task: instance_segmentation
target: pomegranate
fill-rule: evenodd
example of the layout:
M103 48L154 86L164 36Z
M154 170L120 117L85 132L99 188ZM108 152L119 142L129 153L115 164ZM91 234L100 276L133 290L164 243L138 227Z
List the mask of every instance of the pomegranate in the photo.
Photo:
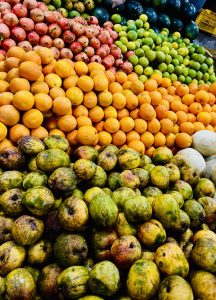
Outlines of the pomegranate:
M11 6L15 6L13 5L17 4L21 2L21 0L7 0L7 1ZM2 2L3 2L3 1L2 0Z
M85 29L85 36L90 39L96 36L94 28L93 28L90 26L86 26Z
M90 58L90 62L96 62L101 64L102 62L102 58L100 56L96 55L95 55Z
M107 69L108 67L108 69L112 67L113 66L115 62L115 58L110 54L108 55L107 56L103 58L102 63L105 67Z
M9 3L5 2L0 2L0 10L1 14L5 9L11 9L11 7Z
M18 18L17 17L14 13L9 13L3 16L3 22L10 27L16 26L19 22Z
M60 52L56 47L52 47L50 48L53 53L55 59L58 59L60 56Z
M9 38L10 34L10 30L9 30L8 26L2 23L0 23L0 40L3 40L5 38Z
M1 12L2 17L3 17L8 14L11 13L11 9L6 9Z
M82 61L86 63L90 62L89 61L89 59L87 55L83 52L80 53L75 56L75 61Z
M82 17L81 16L77 16L74 18L75 22L77 22L83 25L87 25L87 21Z
M129 51L125 54L125 56L127 59L131 56L135 54L135 52L131 50Z
M101 44L98 38L94 37L90 40L90 46L94 48L94 49L98 49L101 45Z
M61 19L62 18L62 14L61 13L57 11L53 11L52 13L55 19L55 21L57 21Z
M110 33L110 35L113 40L117 40L118 37L118 33L112 30Z
M114 75L117 71L118 70L114 67L112 67L108 70L114 73Z
M111 51L110 52L111 54L115 59L120 58L121 58L122 55L121 50L120 48L113 44L112 46L111 44Z
M13 27L11 31L11 36L15 41L20 42L25 40L26 38L26 33L24 29L20 27Z
M105 44L103 45L99 48L97 49L96 54L102 57L103 58L106 56L110 53L110 49L108 45Z
M32 50L32 45L27 41L24 41L20 42L16 45L22 48L27 52L31 50Z
M29 31L35 30L34 29L34 24L33 20L32 20L29 18L23 17L25 18L21 18L20 20L20 24L19 22L20 28L21 26L24 30L28 32Z
M37 23L39 22L43 22L44 18L44 13L41 9L37 8L33 9L30 11L30 16L33 21Z
M7 52L9 49L10 48L14 46L16 46L16 42L12 39L9 38L5 39L1 42L1 48L5 51Z
M6 51L5 51L2 49L0 49L0 56L3 55L1 56L6 57Z
M23 2L23 6L24 5L30 10L38 7L38 1L34 0L24 0Z
M56 38L60 36L62 31L60 27L57 23L52 23L54 24L50 24L48 28L48 32L49 34L52 38Z
M12 12L19 18L26 17L28 13L26 6L20 3L16 4L12 9Z
M48 11L48 8L46 4L42 2L38 2L38 8L42 10L44 13L44 11Z
M41 48L43 48L43 47L39 45L35 45L37 46L34 46L32 50L35 51L36 51Z
M123 59L119 58L120 59L116 59L115 64L116 67L118 68L122 66L124 62Z
M95 51L93 47L87 46L84 50L84 51L87 55L88 57L92 57L95 53Z
M109 31L104 29L105 30L101 30L100 35L99 33L98 38L102 44L106 44L108 43L108 39L111 37Z
M45 36L41 36L40 39L40 45L44 47L48 47L48 48L52 47L52 44L53 40L47 35L43 35Z
M85 31L85 27L81 24L77 22L73 25L72 29L73 33L77 36L81 36L83 35Z
M57 49L61 49L64 48L65 45L63 39L59 38L57 38L53 40L53 46L57 48Z
M28 41L33 45L37 45L39 43L40 37L35 31L32 31L28 33L27 36Z
M70 49L74 54L78 54L78 53L82 52L82 47L80 43L76 41L71 44L70 45Z
M65 30L69 30L70 29L70 25L67 18L63 18L63 17L57 21L58 25L62 28L61 29L65 31Z
M79 42L80 43L82 47L87 47L89 44L89 40L86 36L82 35L84 36L80 36L77 40L77 42Z
M75 41L76 37L74 33L73 34L70 30L66 30L63 34L62 37L65 43L71 44L71 43Z
M60 54L61 58L65 58L72 59L73 58L73 54L71 50L67 48L63 48L60 50Z
M94 16L90 16L87 21L89 25L90 24L93 24L98 25L99 24L98 19Z
M50 24L55 22L56 21L55 14L54 16L53 12L49 11L45 11L44 13L45 21Z
M105 28L109 27L110 28L112 29L113 27L113 23L110 21L108 21L104 23L103 26Z
M35 28L34 28L36 32L40 35L44 35L47 34L48 30L48 26L44 23L42 22L37 23L35 24Z
M133 70L133 65L129 62L128 61L124 62L121 66L122 70L126 73L128 74L132 72Z

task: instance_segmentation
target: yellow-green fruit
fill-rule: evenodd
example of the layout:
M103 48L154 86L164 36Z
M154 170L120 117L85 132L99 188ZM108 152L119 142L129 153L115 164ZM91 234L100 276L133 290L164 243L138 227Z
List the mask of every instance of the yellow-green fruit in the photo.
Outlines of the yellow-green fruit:
M131 169L138 168L140 164L140 154L136 151L130 148L126 149L123 149L119 151L118 156L118 163L121 169L125 170L127 169Z
M205 300L215 300L216 298L216 277L212 274L208 272L204 271L196 271L192 276L191 281L191 285L196 299Z
M60 149L64 151L67 151L69 148L69 143L67 139L63 137L56 135L53 135L46 137L43 142L45 144L46 148L51 149Z
M101 188L97 187L93 187L89 189L85 192L84 197L84 201L85 201L87 205L89 205L92 199L96 196L100 194L105 194L103 190Z
M11 189L18 188L22 188L22 186L24 178L24 174L18 171L4 171L0 176L0 193L7 191Z
M58 276L61 274L62 270L57 264L54 263L46 266L41 270L38 282L38 285L40 293L45 299L52 299L52 297L56 297L58 295L57 280Z
M128 187L124 187L117 189L113 192L112 197L112 198L118 207L118 208L120 212L123 211L126 201L135 196L136 194L134 190Z
M74 155L79 159L85 159L93 161L95 161L98 155L98 154L97 150L90 146L81 146L79 147L75 150Z
M78 159L74 164L73 168L76 173L78 177L79 178L85 180L89 180L93 178L95 174L97 169L97 165L93 162L89 160L83 159Z
M5 289L5 279L2 277L0 277L0 300L1 300L5 299L2 297L4 297Z
M12 240L12 236L11 232L14 220L10 218L0 214L0 245L8 241Z
M52 244L47 240L40 240L34 244L30 245L28 249L27 256L28 263L31 265L41 265L45 263L51 258L52 254Z
M70 158L69 155L62 150L60 149L47 149L49 150L45 150L39 153L36 158L36 163L39 170L46 172L52 172L58 168L63 167L68 167L70 162Z
M20 189L12 189L3 193L0 197L0 207L3 212L6 216L13 217L17 217L23 213L24 211L24 207L21 202L22 197L23 195L23 191Z
M152 215L152 209L150 201L146 197L142 196L135 196L127 201L125 204L124 209L124 214L128 222L134 224L141 223L146 221L150 219Z
M164 243L166 240L166 232L163 226L159 221L152 219L151 219L146 222L140 225L138 229L138 237L142 244L147 247L157 247Z
M196 232L193 237L193 243L194 243L199 239L205 237L205 238L209 238L215 240L216 243L216 235L213 231L209 230L200 230Z
M147 260L154 261L155 259L155 252L150 251L146 250L145 249L142 253L141 258Z
M127 281L127 288L129 296L133 299L140 300L148 300L152 299L157 292L160 282L160 274L158 269L156 265L153 261L149 261L144 259L140 259L135 262L131 267L128 274Z
M179 192L175 191L169 191L168 194L170 194L177 202L179 206L179 208L182 208L184 204L184 200L183 197Z
M27 190L33 187L40 186L46 186L47 184L48 179L45 173L44 173L40 171L35 171L33 172L29 172L31 173L27 174L23 182L23 188Z
M173 183L180 179L181 176L179 168L174 164L170 163L168 164L165 165L165 166L167 169L169 173L169 180L172 184Z
M160 271L166 275L178 275L182 277L186 277L188 273L189 269L189 265L183 252L180 247L175 244L171 243L166 243L158 248L156 251L155 261Z
M178 191L183 197L184 201L185 200L193 199L193 191L191 186L186 182L182 180L177 180L174 185L173 188L174 191Z
M133 225L128 222L125 217L124 213L119 213L116 225L116 231L119 236L129 235L133 235L135 236L137 232L137 230L136 226Z
M153 163L157 164L161 164L163 165L168 163L173 156L173 154L171 150L169 148L165 147L158 147L158 148L154 150L152 157L152 159Z
M161 189L167 189L169 185L169 173L166 167L162 166L155 166L152 170L150 174L150 176L152 184Z
M45 147L42 141L36 137L30 136L24 136L18 141L18 145L22 152L27 155L35 155L39 153L45 149Z
M103 300L103 298L96 296L86 295L88 296L85 296L81 298L78 299L80 300Z
M215 188L214 183L210 180L206 178L200 178L200 179L197 185L196 186L194 191L196 199L206 196L210 197L214 197L216 189L215 191Z

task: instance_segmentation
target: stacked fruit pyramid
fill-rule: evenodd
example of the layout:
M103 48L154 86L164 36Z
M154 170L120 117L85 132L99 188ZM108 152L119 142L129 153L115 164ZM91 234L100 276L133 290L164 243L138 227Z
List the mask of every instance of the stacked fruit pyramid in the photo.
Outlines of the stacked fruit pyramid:
M29 0L0 2L0 160L0 299L17 300L71 299L90 300L191 300L195 299L212 300L216 298L216 207L214 170L216 134L216 86L213 61L205 56L204 49L175 33L171 37L165 28L158 36L149 26L147 16L143 14L123 25L121 16L117 14L102 25L96 17L79 16L69 19L64 16L64 1L52 1L61 9L50 12L45 3ZM207 164L201 154L209 156ZM72 1L76 7L82 1ZM94 2L83 1L85 6Z

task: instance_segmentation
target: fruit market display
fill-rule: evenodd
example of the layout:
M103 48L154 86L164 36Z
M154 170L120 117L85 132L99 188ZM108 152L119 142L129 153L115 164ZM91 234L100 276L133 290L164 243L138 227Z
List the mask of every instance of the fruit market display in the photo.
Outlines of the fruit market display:
M68 155L69 143L65 138L57 136L46 137L43 141L30 136L20 138L17 148L6 149L0 153L0 187L1 191L0 206L2 212L0 216L0 295L2 299L19 299L21 294L24 299L119 299L168 299L183 300L202 299L211 300L215 299L216 293L215 263L216 241L215 227L216 217L215 185L209 179L200 178L181 155L173 155L170 149L161 146L153 152L152 160L131 148L119 150L114 144L104 147L98 151L91 146L79 146L72 155Z
M193 133L203 129L216 131L216 106L215 102L216 82L210 86L205 84L199 85L192 83L188 86L177 81L172 84L170 78L163 78L158 74L153 74L151 78L143 84L135 73L127 74L121 71L114 73L98 63L94 62L87 64L80 61L74 63L68 59L55 60L52 51L47 48L40 48L35 51L26 52L21 48L16 46L9 49L6 59L2 60L0 64L1 83L0 88L0 134L1 148L8 147L9 140L15 143L24 135L32 135L42 139L49 134L59 134L67 137L72 148L80 145L104 146L112 143L118 147L127 145L144 154L151 155L155 148L166 145L175 152L177 148L185 148L191 146Z

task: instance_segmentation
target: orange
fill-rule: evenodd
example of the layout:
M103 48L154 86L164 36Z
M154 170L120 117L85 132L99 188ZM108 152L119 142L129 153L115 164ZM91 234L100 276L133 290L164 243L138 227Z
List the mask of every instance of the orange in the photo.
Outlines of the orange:
M216 112L210 112L211 118L211 122L209 123L213 126L216 126Z
M30 84L28 80L23 78L15 78L10 81L10 91L14 94L18 92L19 91L30 91Z
M150 92L145 91L141 93L138 95L138 100L140 105L147 103L149 104L151 103L151 99L149 93Z
M159 131L160 131L161 126L159 121L155 118L152 119L152 120L148 122L148 131L154 134L158 132Z
M100 105L100 106L105 107L107 107L111 105L113 100L113 96L112 93L109 92L109 91L106 91L99 93L98 97L98 101Z
M83 105L80 105L76 106L73 110L73 114L76 118L82 116L88 116L88 109Z
M89 113L89 117L92 121L93 122L95 123L100 122L103 118L104 117L104 113L103 109L99 106L95 106L94 108L90 109Z
M172 86L169 86L167 89L168 94L171 95L175 95L176 91L176 87Z
M54 113L58 115L62 115L71 114L72 112L71 104L70 100L66 97L58 97L53 100L53 105L52 109Z
M4 92L9 91L9 85L10 87L9 83L3 80L0 80L0 93Z
M154 137L154 147L163 147L165 145L166 139L165 135L161 132L159 132L155 134Z
M74 63L74 68L76 72L76 73L78 76L85 75L88 73L88 67L84 62L80 61Z
M125 107L126 103L126 97L121 93L115 93L113 94L113 98L112 105L117 109L121 109Z
M51 117L46 119L45 120L45 125L44 125L45 127L48 131L52 129L56 129L57 127L57 118Z
M38 81L34 81L36 82L32 83L31 87L31 91L33 94L42 93L49 94L49 86L44 82Z
M197 91L195 95L195 99L198 103L202 104L206 104L209 100L209 96L208 92L207 92L204 90L201 90Z
M66 135L68 141L71 146L77 145L78 144L77 135L78 130L74 130L72 131Z
M20 118L20 114L18 110L12 105L4 105L0 107L0 121L6 125L8 126L12 126L18 123Z
M14 142L16 142L23 136L28 136L30 135L30 131L27 127L22 124L17 124L10 128L9 134L9 138Z
M166 118L168 110L164 105L158 105L158 107L157 105L155 109L156 115L158 120L160 120L164 118Z
M170 119L173 123L176 123L177 121L177 115L172 111L167 111L166 116L166 118Z
M84 94L83 103L83 104L85 107L90 109L91 108L95 107L97 104L97 95L92 91L88 93L86 93Z
M50 89L49 94L50 95L52 99L54 99L58 97L65 97L65 92L62 88L58 87L54 87Z
M93 70L100 70L105 71L105 67L101 64L96 62L92 62L88 64L88 69L90 74Z
M21 60L19 58L13 57L8 57L10 58L6 58L5 61L4 67L6 72L7 72L13 68L18 68L20 63L21 63Z
M130 131L134 128L135 124L133 119L130 117L124 117L119 121L120 125L120 129L125 132L129 132Z
M44 64L49 64L54 58L53 52L49 49L45 47L41 47L37 49L36 52L40 57L41 59L41 63Z
M187 105L185 104L183 104L182 107L182 111L186 112L187 114L189 110L189 109Z
M105 74L109 82L114 82L115 80L115 74L111 71L109 70L107 70L106 69Z
M214 131L214 127L212 125L208 124L205 128L207 130L215 132Z
M110 107L106 107L104 110L104 117L105 119L112 118L117 118L117 110L112 106L108 106Z
M0 106L10 104L12 103L13 95L11 92L4 92L0 94Z
M195 95L195 94L198 90L198 85L197 84L192 82L193 83L190 83L188 87L189 87L189 93L191 93L191 94Z
M171 110L175 112L183 110L183 105L181 101L179 100L172 100L174 101L170 104Z
M94 83L93 79L89 76L85 75L83 75L80 77L79 78L77 83L79 88L84 92L88 92L92 91L92 90L94 87Z
M158 84L159 86L161 84L163 79L161 75L156 73L151 75L151 79L157 80L156 81Z
M96 76L97 75L99 75L104 76L105 74L106 73L102 70L99 70L95 69L90 73L90 77L92 78Z
M112 142L115 146L119 147L123 146L126 142L126 135L122 130L118 130L118 131L112 134Z
M187 113L187 121L193 123L196 121L196 116L195 115L191 113Z
M182 97L182 102L187 105L189 105L187 106L191 105L194 101L195 96L192 94L187 94Z
M213 112L216 112L216 104L213 104L211 108L212 113Z
M83 102L84 94L83 96L83 91L78 87L73 87L69 88L66 92L66 97L70 100L72 105L79 105Z
M50 129L49 135L55 135L63 137L65 137L65 136L64 132L58 129L52 129L51 131Z
M163 97L167 95L168 95L168 90L164 87L159 87L157 90L162 96Z
M173 83L173 87L174 86L177 88L180 84L181 86L181 82L177 80L178 81L174 81Z
M79 128L77 132L77 136L76 136L79 143L83 145L89 145L93 146L98 140L98 136L97 132L95 128L91 126L83 126Z
M171 86L172 83L170 79L168 78L162 78L162 81L160 85L162 86L160 87L169 88L167 87Z
M204 125L208 125L211 121L211 114L207 112L202 112L198 113L197 117L197 121L202 123Z
M155 147L151 146L147 148L146 147L145 153L147 156L152 157L153 153L154 153Z
M34 81L38 79L41 75L42 73L40 67L34 62L28 61L24 61L26 62L22 62L19 66L19 75L24 78L25 78L30 81Z
M144 90L144 84L139 80L135 81L133 81L130 87L130 89L133 93L137 95L143 92Z
M153 145L154 141L154 135L151 133L147 131L145 132L141 135L141 141L144 143L145 147L149 147Z
M126 89L130 89L130 88L132 84L132 82L130 81L126 81L122 86L123 90Z
M1 142L0 143L0 152L5 149L12 148L14 147L14 145L12 141L6 138Z
M71 75L75 75L75 72L73 67L72 64L70 64L67 60L63 59L60 60L55 63L55 70L56 74L60 76L61 78L65 78L71 76Z
M149 79L145 82L144 86L144 90L149 92L157 90L158 84L156 80L153 79Z
M170 119L166 118L161 120L160 121L160 126L161 124L160 132L161 132L166 135L172 132L173 123Z
M108 87L109 91L113 94L114 93L121 93L123 90L122 86L117 82L111 82Z
M40 126L39 127L31 130L31 136L37 137L38 138L42 140L43 140L48 136L48 132L44 127Z
M192 139L190 135L186 133L177 133L176 138L176 145L180 148L185 148L190 147L192 143Z
M104 124L104 129L110 133L113 133L117 132L120 128L120 124L118 120L116 119L111 117L111 118L106 119L106 120Z
M104 130L104 121L101 121L95 124L94 125L95 129L96 127L97 132L100 132Z
M170 132L167 136L166 134L166 141L165 145L169 148L173 147L175 144L175 134L171 133Z
M52 98L48 95L44 93L39 93L34 96L35 102L35 107L39 110L43 112L45 112L52 108Z
M152 105L151 105L147 103L140 105L140 112L139 110L140 117L147 121L149 121L153 119L154 118L156 118L156 113Z
M209 85L205 83L201 84L200 84L198 88L200 89L198 90L202 90L208 92L209 88Z
M65 90L69 89L71 87L77 86L78 80L79 77L76 75L70 75L69 77L65 78L63 82L63 86Z
M1 121L0 124L0 142L1 142L6 138L7 134L7 128Z
M13 68L7 72L7 76L6 79L1 78L3 79L0 80L5 80L10 83L12 79L16 78L20 78L19 73L19 69L17 68Z
M129 74L127 80L132 82L138 80L138 75L135 73L133 72Z
M162 100L162 96L159 92L155 91L153 91L149 93L151 100L151 104L154 106L156 106L160 104Z
M22 60L26 52L25 52L23 48L16 46L14 46L10 48L9 49L7 52L7 57L16 57Z
M127 109L132 110L133 110L138 106L139 102L138 101L138 97L134 94L130 94L132 95L126 95L126 105Z
M182 97L187 94L189 94L189 88L186 84L183 84L179 85L176 89L176 94L181 97Z
M22 111L25 111L31 109L34 105L34 101L35 103L34 97L32 93L27 91L18 91L14 96L12 101L14 106L18 109Z
M130 142L129 141L128 146L133 149L142 154L146 153L145 152L145 147L142 141L136 140L134 140Z
M183 132L188 134L191 135L194 133L194 127L193 123L189 122L182 122L179 127L180 132Z
M77 125L77 122L74 116L70 115L65 115L60 117L59 116L57 123L59 129L65 132L69 132L75 129Z
M212 83L209 87L209 92L216 96L216 82Z
M108 145L112 143L112 135L109 133L105 131L102 131L98 133L98 135L99 139L98 144L102 146Z
M207 102L206 104L202 106L203 113L204 112L211 112L211 104L210 106Z
M196 115L200 112L202 111L202 105L199 103L196 102L192 103L189 107L189 112L190 112L195 115Z
M172 133L176 134L179 133L179 125L178 124L174 124L173 128L172 129Z
M31 128L36 128L42 125L43 121L43 115L39 110L35 109L30 109L24 113L22 118L23 124L27 127L33 129Z
M39 55L34 51L29 51L25 53L22 58L23 61L30 61L34 62L40 66L41 64L41 59Z
M178 111L176 112L177 120L177 124L179 124L183 122L187 122L187 113L186 113L182 111Z
M128 77L127 74L122 71L118 71L117 73L116 71L115 78L116 82L120 83L121 85L125 83L126 82Z
M140 136L135 130L131 130L133 131L128 132L126 136L127 136L126 140L127 138L127 143L131 142L133 140L140 140Z
M52 73L48 74L45 77L45 81L50 88L58 87L60 88L62 84L62 80L61 77L56 74Z
M117 119L119 120L123 118L124 117L128 117L129 115L129 113L127 109L125 108L121 108L123 109L118 110L117 115Z
M216 98L214 94L209 92L208 95L209 93L209 99L208 103L209 105L213 105L215 103L216 99Z
M147 129L147 122L144 120L140 118L136 118L134 121L135 127L134 125L134 130L139 133L141 134L145 132Z
M93 79L94 83L94 87L95 91L100 92L104 91L104 90L108 89L109 83L109 82L106 76L104 75L105 76L101 75L103 76L99 75L96 75Z
M139 113L139 109L137 108L135 109L130 111L129 116L133 119L135 120L136 119L140 117Z
M51 73L55 73L55 65L57 61L54 59L50 62L50 63L45 66L44 65L42 71L44 75L50 74Z
M79 128L83 126L92 126L92 122L90 118L86 116L81 116L77 118L77 127Z
M162 104L162 101L166 100L168 102L168 106L170 102L171 103L174 99L175 98L171 95L167 94L168 95L164 95L162 100L161 101Z

